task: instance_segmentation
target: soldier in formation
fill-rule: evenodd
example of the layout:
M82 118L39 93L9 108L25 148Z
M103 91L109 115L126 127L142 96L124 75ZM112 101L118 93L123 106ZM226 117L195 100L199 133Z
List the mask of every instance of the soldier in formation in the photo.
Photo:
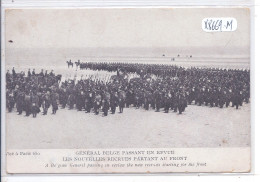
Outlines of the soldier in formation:
M198 68L194 67L188 68L181 67L174 65L152 64L113 63L105 62L88 62L79 64L81 69L89 69L98 71L103 70L101 71L116 72L118 76L118 70L127 74L135 73L139 75L140 81L135 80L139 86L130 87L134 86L130 80L128 88L125 90L126 94L126 107L132 104L138 109L143 103L146 111L151 105L158 113L162 107L167 112L171 109L183 110L180 113L184 111L188 104L194 103L199 106L204 105L211 107L218 107L222 108L231 106L237 108L245 102L248 103L250 96L250 71L248 70L231 69L209 68ZM154 79L147 81L150 76L154 76ZM149 97L153 96L152 99Z
M250 98L250 70L245 70L210 68L185 68L172 65L150 64L110 63L80 63L80 69L102 70L115 73L115 75L101 79L89 74L85 79L70 79L60 82L61 75L57 76L51 71L50 73L42 71L37 75L34 69L32 74L29 69L26 77L24 72L17 73L13 67L11 74L8 70L6 76L6 94L8 111L10 111L16 106L18 114L22 114L24 110L27 117L31 114L36 117L35 113L42 108L44 116L48 113L48 109L52 106L52 113L55 114L59 105L63 108L76 109L80 111L84 110L87 114L92 112L98 115L102 112L103 116L107 116L110 110L111 114L115 114L118 108L118 112L122 114L125 107L135 107L136 109L153 110L157 112L165 111L165 113L174 112L183 113L189 104L194 104L199 106L204 105L210 107L218 107L220 108L232 106L238 109L244 102L248 103ZM131 79L130 74L136 74Z
M34 68L32 72L28 69L27 75L23 72L17 74L14 68L12 70L12 74L7 71L6 76L6 100L8 111L10 112L16 107L19 116L24 112L26 117L31 115L35 118L42 108L43 115L46 115L49 107L52 106L53 114L55 114L58 108L58 92L57 94L58 87L58 83L61 79L61 75L55 76L53 72L43 74L43 70L37 75Z

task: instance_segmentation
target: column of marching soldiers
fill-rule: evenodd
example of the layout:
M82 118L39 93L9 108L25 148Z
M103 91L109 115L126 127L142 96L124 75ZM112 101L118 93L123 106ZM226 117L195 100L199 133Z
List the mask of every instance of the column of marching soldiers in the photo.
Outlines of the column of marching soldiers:
M85 78L77 79L68 79L61 82L61 75L55 75L52 70L50 73L42 71L37 74L33 71L28 70L27 75L23 72L17 74L13 67L11 74L8 70L6 76L6 103L8 111L11 112L15 106L19 115L24 111L27 117L31 114L35 117L42 110L43 115L46 115L50 106L52 109L52 114L56 114L59 105L63 108L71 109L75 108L79 111L83 110L87 113L94 112L97 116L101 110L104 116L108 115L109 109L113 115L119 106L119 113L123 113L123 109L126 107L144 108L146 110L154 109L158 113L162 108L166 114L171 110L180 114L185 111L186 107L191 104L222 108L231 106L237 109L245 102L248 103L250 98L250 70L245 70L210 68L185 68L173 65L150 64L114 63L100 62L87 62L78 64L81 70L89 70L114 72L115 75L106 77L106 79L102 79L89 75ZM129 76L132 73L139 75L132 78Z

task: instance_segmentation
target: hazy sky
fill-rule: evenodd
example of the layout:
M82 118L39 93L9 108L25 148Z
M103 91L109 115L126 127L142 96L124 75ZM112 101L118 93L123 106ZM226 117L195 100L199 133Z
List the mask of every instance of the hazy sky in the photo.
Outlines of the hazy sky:
M116 48L122 48L126 47L137 48L146 48L167 47L171 48L176 47L194 47L228 49L232 50L238 48L243 49L245 53L249 55L250 35L250 13L248 9L237 8L235 9L216 9L202 8L198 9L192 8L168 8L160 9L152 8L126 9L119 8L115 9L22 9L10 9L6 11L6 49L19 48L43 48L48 49L53 48L57 49L70 48ZM236 31L232 32L224 32L208 33L203 31L201 27L201 20L207 17L232 17L237 19L238 27ZM12 43L8 42L10 40L14 41Z

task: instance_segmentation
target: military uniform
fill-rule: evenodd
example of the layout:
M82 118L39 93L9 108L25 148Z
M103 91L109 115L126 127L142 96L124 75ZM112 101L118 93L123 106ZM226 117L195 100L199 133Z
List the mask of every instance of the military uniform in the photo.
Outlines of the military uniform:
M108 102L107 98L105 98L102 103L103 104L102 107L102 111L104 112L104 116L107 116L108 115L109 105L109 100Z
M101 95L98 93L95 94L94 105L94 111L97 116L99 114L99 110L101 106L102 102L101 103L102 100Z
M17 111L19 115L21 115L23 110L25 110L25 106L24 99L25 96L23 92L22 91L18 91L17 99L16 104Z
M118 97L117 93L113 93L115 94L111 94L110 102L111 112L113 114L115 114L116 108L118 104Z
M31 97L32 107L32 111L33 117L36 117L38 115L36 114L40 112L39 103L39 97L35 94L34 93Z
M24 98L25 102L25 108L26 116L29 116L31 113L31 109L32 105L31 101L31 97L29 93L25 94L25 100Z
M54 91L51 95L51 100L52 110L52 114L56 114L56 112L58 109L58 103L59 95L55 92Z

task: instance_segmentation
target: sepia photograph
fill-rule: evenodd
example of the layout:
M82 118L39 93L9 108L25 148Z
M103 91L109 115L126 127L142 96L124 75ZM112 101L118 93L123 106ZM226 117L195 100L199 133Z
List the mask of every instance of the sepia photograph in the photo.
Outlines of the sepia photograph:
M251 127L250 70L250 10L246 8L89 8L70 9L5 9L5 87L6 103L5 116L6 138L6 150L45 149L136 149L140 148L153 149L193 148L210 150L214 148L220 150L236 148L248 149L246 161L250 168ZM221 167L210 169L211 173L221 171ZM251 171L247 168L241 172Z

